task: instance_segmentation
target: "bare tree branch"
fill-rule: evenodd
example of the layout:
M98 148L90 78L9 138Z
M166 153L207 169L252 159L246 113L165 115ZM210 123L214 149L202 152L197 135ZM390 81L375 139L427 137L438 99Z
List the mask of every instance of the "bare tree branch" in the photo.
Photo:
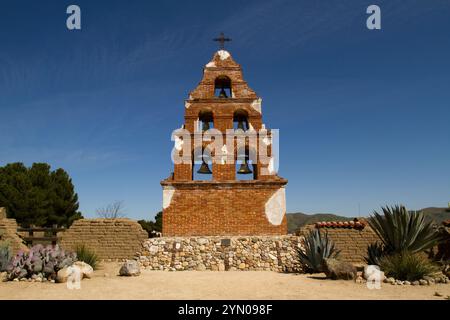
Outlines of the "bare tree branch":
M125 212L124 211L124 206L123 201L117 201L111 204L110 204L105 207L100 208L96 210L96 213L99 217L107 219L113 219L122 218L126 216Z

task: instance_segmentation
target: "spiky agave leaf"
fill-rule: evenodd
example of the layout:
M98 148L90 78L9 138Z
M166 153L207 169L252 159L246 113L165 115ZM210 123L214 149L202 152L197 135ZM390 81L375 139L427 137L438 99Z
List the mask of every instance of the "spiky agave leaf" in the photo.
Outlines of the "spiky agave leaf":
M422 212L408 212L404 206L400 205L392 207L383 207L383 216L375 211L373 215L368 220L369 224L382 241L388 253L400 253L406 251L413 253L429 249L440 241L441 237L434 229L431 222L425 222L425 218Z
M318 229L314 229L309 232L305 237L304 242L304 250L298 249L299 260L303 265L308 272L322 272L322 268L324 259L329 258L336 258L340 251L336 250L335 245L329 237L327 232L323 236Z
M370 265L377 265L379 266L381 262L381 258L386 255L386 251L385 250L384 245L378 242L377 242L370 244L367 249L367 257L364 258L367 264Z

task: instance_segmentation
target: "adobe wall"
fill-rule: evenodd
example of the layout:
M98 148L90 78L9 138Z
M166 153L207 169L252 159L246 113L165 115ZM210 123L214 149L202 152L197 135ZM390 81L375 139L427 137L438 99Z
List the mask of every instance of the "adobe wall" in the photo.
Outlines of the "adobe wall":
M164 190L163 213L163 236L171 237L176 236L208 236L225 235L229 236L270 235L287 235L287 221L285 215L285 195L282 183L245 181L239 182L220 183L207 181L193 181L181 183L168 183Z
M339 257L340 259L357 265L366 264L365 259L364 259L367 255L367 248L370 244L381 240L379 238L368 224L364 223L361 228L339 226L329 227L320 227L319 230L323 233L328 233L329 238L334 242L337 249L341 250ZM309 225L299 230L299 235L306 235L308 231L318 227L315 225Z
M15 219L6 219L6 208L0 208L0 241L8 241L13 255L15 255L19 250L25 251L29 250L25 244L24 244L22 239L17 232L18 225Z
M217 271L252 270L256 271L261 270L281 272L300 272L301 268L298 258L297 250L300 246L300 236L273 236L263 237L193 237L175 238L171 237L153 238L146 240L143 245L144 249L136 258L144 269L174 271L193 270L202 271L206 270Z
M70 228L65 231L58 234L60 238L59 246L67 250L75 250L77 246L83 244L97 254L100 259L107 260L120 260L129 259L135 256L136 252L142 251L142 244L148 237L147 232L143 230L140 224L135 221L128 219L81 219L75 221Z

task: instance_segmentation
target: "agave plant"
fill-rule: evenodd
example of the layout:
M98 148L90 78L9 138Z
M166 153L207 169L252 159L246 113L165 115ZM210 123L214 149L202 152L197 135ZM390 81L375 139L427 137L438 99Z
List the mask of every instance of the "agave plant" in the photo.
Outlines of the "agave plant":
M383 244L379 243L380 242L376 242L371 244L370 244L367 249L367 257L365 257L365 261L366 261L368 265L377 265L379 266L381 262L381 258L386 255L386 253Z
M299 260L304 265L305 271L310 273L321 272L323 271L323 265L324 259L332 258L336 258L339 254L340 251L336 249L334 244L328 236L328 232L322 235L318 229L315 229L310 231L308 235L305 236L304 243L305 250L298 249Z
M404 206L382 207L384 216L375 211L373 216L368 219L369 224L382 241L386 252L390 254L401 253L407 251L411 253L419 252L428 249L432 247L441 240L441 236L435 231L431 222L425 222L425 218L422 212L408 212Z

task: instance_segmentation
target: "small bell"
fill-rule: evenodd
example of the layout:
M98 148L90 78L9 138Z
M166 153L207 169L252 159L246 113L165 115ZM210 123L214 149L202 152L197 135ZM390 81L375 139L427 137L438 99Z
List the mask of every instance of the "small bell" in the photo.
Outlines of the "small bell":
M199 174L212 174L211 170L210 170L208 165L204 160L201 165L201 166L197 172Z
M219 96L219 98L228 98L228 97L223 87L222 86Z
M237 173L240 174L251 174L252 172L249 167L248 164L247 160L245 160L245 162L241 164L239 169Z

